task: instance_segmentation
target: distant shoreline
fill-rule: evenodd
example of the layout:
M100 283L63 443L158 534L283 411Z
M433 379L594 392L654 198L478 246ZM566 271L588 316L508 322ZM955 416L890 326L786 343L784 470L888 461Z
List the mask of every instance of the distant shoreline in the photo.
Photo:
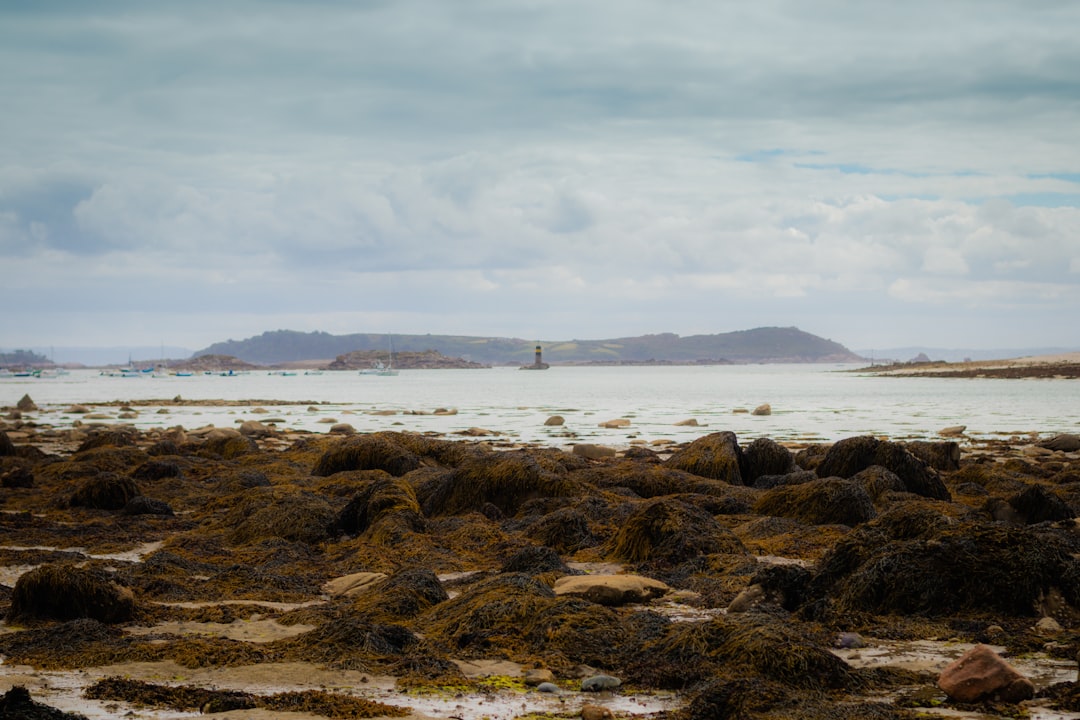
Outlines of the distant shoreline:
M869 373L886 376L909 377L965 378L1019 379L1080 379L1080 352L984 361L952 362L895 363L888 365L861 367L850 372Z

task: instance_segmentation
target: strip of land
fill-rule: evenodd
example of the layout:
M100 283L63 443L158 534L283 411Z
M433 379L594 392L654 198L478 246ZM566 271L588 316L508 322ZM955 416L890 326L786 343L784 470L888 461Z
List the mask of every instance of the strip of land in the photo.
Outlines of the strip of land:
M900 363L860 368L858 372L870 372L883 375L958 378L993 378L1016 379L1026 378L1071 379L1080 378L1080 352L982 361Z

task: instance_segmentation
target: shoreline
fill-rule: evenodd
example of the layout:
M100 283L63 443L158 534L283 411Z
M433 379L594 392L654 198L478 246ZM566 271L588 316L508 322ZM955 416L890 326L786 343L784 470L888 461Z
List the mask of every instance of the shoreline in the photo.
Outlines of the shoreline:
M939 361L912 363L898 363L882 366L875 365L854 369L848 372L867 373L885 376L907 377L961 378L1016 379L1080 379L1080 352L1063 354L982 361L951 362Z
M624 719L706 720L719 688L781 705L748 718L827 717L829 706L865 706L876 718L907 719L906 708L948 707L958 717L1001 717L992 706L951 702L936 686L937 673L975 644L990 644L1015 662L1040 694L1027 709L1058 707L1055 718L1080 718L1069 703L1080 629L1080 560L1065 549L1079 545L1080 436L902 443L866 437L795 447L700 429L695 439L655 450L640 445L598 454L518 444L498 450L481 438L450 439L397 431L350 435L110 426L83 429L62 448L0 431L0 617L0 692L20 684L43 702L105 718L144 702L138 716L162 720L180 717L153 699L224 689L255 693L258 704L284 689L306 694L311 706L357 698L411 708L412 717L571 717L590 704ZM23 601L22 579L53 566L122 588L109 615L87 621L36 614ZM574 578L600 583L582 595L559 594L560 582ZM536 668L548 671L553 693L540 693L525 675ZM889 594L860 594L878 563L894 569L865 587L890 587ZM620 680L619 688L596 693L582 688L603 675ZM855 566L833 566L836 550L859 547ZM88 701L79 694L104 680L105 701ZM295 718L266 707L243 717ZM627 595L626 582L659 588ZM849 581L828 583L830 573L851 574ZM964 588L976 576L979 592Z

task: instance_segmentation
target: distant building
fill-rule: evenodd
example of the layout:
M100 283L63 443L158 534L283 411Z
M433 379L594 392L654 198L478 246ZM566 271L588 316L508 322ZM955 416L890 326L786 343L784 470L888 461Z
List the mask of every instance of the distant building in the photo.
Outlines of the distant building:
M535 359L533 365L523 365L518 369L527 370L545 370L549 368L549 364L542 362L542 349L540 344L537 344L535 348Z

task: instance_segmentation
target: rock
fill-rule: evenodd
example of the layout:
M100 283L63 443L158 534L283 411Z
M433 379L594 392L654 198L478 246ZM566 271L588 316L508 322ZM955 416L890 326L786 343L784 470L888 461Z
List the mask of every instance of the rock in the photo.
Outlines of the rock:
M240 425L239 432L243 435L251 437L259 437L257 438L267 437L273 434L273 429L264 423L257 421L250 420L244 422Z
M600 674L589 677L582 681L581 686L582 691L589 692L598 692L606 690L612 690L618 687L622 684L620 679L606 674Z
M1036 690L1033 685L987 645L977 645L944 669L938 679L938 686L955 701L969 703L984 699L995 699L1006 702L1015 703L1031 698Z
M758 406L751 412L752 415L757 416L767 416L771 415L772 411L770 404L766 403Z
M599 445L584 443L580 443L573 446L573 454L577 456L584 457L588 459L600 459L616 456L616 450L609 447Z
M539 684L535 689L539 692L557 694L561 692L560 688L553 683L549 682L544 682Z
M582 706L580 713L581 720L614 720L614 715L610 709L596 705L586 704Z
M71 506L84 507L98 509L119 510L125 507L130 500L141 494L135 482L129 477L112 472L103 472L85 479L70 497L69 502Z
M550 670L545 668L534 668L525 670L523 679L526 686L537 687L544 684L553 684L555 679L554 673Z
M465 430L459 431L456 434L473 437L494 436L501 434L499 433L488 429L477 427L471 427Z
M727 613L742 613L750 610L764 600L766 596L764 588L759 584L754 584L741 591L731 602L727 608Z
M339 423L332 426L328 431L333 434L352 435L356 433L355 427L348 423Z
M613 606L644 602L661 597L671 590L668 585L660 581L638 575L586 575L582 576L566 576L558 579L554 585L554 591L557 596L567 595L581 597L602 605Z
M518 551L505 562L500 570L501 573L522 573L530 575L536 575L550 572L567 573L572 572L552 547L529 545Z
M17 410L24 412L30 412L37 411L38 407L27 393L17 402L16 406Z
M89 408L83 405L73 405L64 412L71 414L86 414L90 412Z
M614 419L599 423L598 427L610 429L615 429L629 427L631 424L630 420L625 418L621 418L617 419Z
M118 414L117 418L123 420L138 419L138 413L129 411L130 412L122 412Z
M956 426L949 426L938 431L938 434L943 437L958 437L963 435L966 429L966 425L958 425Z
M755 479L764 476L786 475L799 469L796 465L794 457L788 449L779 443L769 438L757 438L743 449L741 467L742 479L744 483L755 486Z
M1038 443L1040 447L1055 451L1072 452L1080 450L1080 435L1072 434L1060 434L1049 439Z
M0 487L9 488L30 488L34 486L34 477L32 469L27 466L16 466L0 473ZM2 449L3 441L6 437L3 432L0 432L0 456L5 455Z
M454 416L458 414L458 410L455 408L436 408L432 414L436 416Z
M683 420L675 423L674 425L678 427L698 427L699 425L698 421L693 418Z
M269 410L263 407L254 407L250 412L254 414L269 414Z
M332 425L338 423L338 420L336 418L328 417L324 417L317 420L317 424L330 424Z
M173 516L174 512L170 505L166 502L144 496L137 496L130 499L120 512L124 515L154 515Z
M704 477L723 481L733 485L744 485L740 467L743 459L735 434L728 431L709 434L699 438L683 449L676 452L665 462L666 466L681 470Z
M9 622L30 618L65 620L88 618L105 623L123 622L131 618L135 609L135 600L132 591L113 582L104 571L57 563L42 565L20 576L11 595L11 603L7 618Z
M865 641L858 633L850 632L843 632L838 635L836 642L836 647L846 649L857 649L866 647Z
M323 591L332 597L349 596L354 596L372 588L377 583L385 579L389 576L380 572L360 572L328 580L322 587Z
M1035 626L1036 631L1042 634L1057 634L1061 633L1063 629L1059 622L1052 617L1047 616L1040 619Z
M558 415L554 415L547 418L544 423L545 426L564 426L565 420L562 416Z
M815 469L819 477L835 477L848 478L873 465L880 465L899 476L908 491L928 498L949 501L951 497L938 473L900 444L879 440L871 436L856 436L842 440L831 446Z
M841 524L852 526L871 520L877 516L872 498L862 485L854 480L832 477L818 479L795 485L784 485L765 491L753 505L753 512L763 515L792 518L811 525Z
M110 415L106 413L89 413L84 415L84 419L89 420L105 420L114 419L114 416Z
M16 454L16 449L9 436L6 432L0 430L0 457L7 456L12 456Z
M914 455L925 462L931 467L939 471L953 471L960 469L961 452L959 444L954 441L935 442L919 441L911 441L904 444L907 449Z
M1026 524L1035 524L1048 521L1068 520L1074 517L1074 513L1067 503L1051 491L1039 485L1032 485L1006 501L1015 511L1014 521Z

